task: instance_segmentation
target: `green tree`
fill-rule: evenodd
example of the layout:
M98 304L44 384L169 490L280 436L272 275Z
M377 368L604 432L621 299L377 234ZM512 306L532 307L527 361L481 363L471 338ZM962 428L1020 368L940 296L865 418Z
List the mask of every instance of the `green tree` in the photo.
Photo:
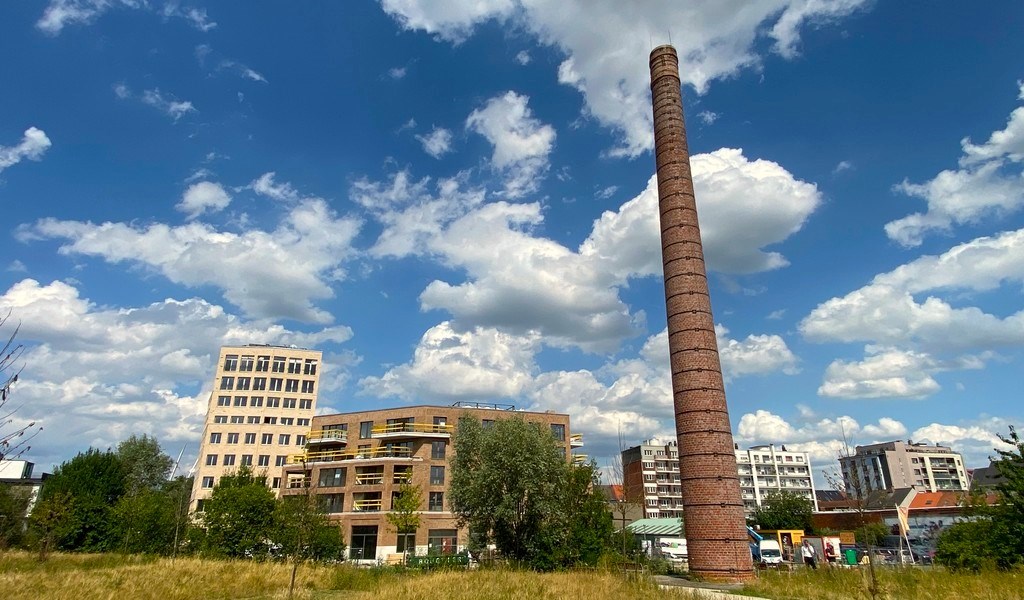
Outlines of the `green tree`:
M415 534L420 525L421 519L419 511L422 510L423 500L422 491L419 486L404 483L400 486L398 494L395 498L390 512L386 514L386 519L400 537L402 542L403 552L403 559L408 555L410 545L415 538Z
M166 480L174 461L163 452L156 438L145 434L141 436L133 435L119 444L116 452L124 467L126 480L125 491L128 495L135 495L140 493L144 490L158 490Z
M30 500L30 489L26 486L0 484L0 550L19 545L23 542L26 527L26 513Z
M123 496L118 502L113 511L114 522L113 533L118 540L117 549L127 553L168 554L173 550L177 507L176 498L162 490L145 489L135 494Z
M581 466L568 466L560 496L560 508L552 517L559 526L545 528L552 543L547 554L555 559L550 568L577 565L595 566L603 554L613 546L613 532L612 515L608 510L606 497L600 492L600 477L596 464L592 462Z
M90 449L64 463L44 482L39 495L40 503L33 509L33 513L46 506L53 510L52 503L44 502L57 497L69 499L70 507L67 526L59 528L60 535L53 540L56 546L64 550L98 552L116 549L117 538L114 532L113 508L125 493L125 473L123 465L115 453Z
M202 524L205 529L203 540L203 549L213 555L237 558L262 556L268 552L270 542L275 531L275 511L277 503L273 493L266 485L265 477L254 474L251 468L243 466L236 473L223 476L214 488L202 514Z
M38 547L40 560L45 560L50 550L54 549L59 541L68 535L74 526L74 498L67 491L56 491L46 498L40 498L34 507L29 520L31 534L35 537Z
M764 499L761 506L752 514L752 521L763 529L770 530L776 530L785 529L810 531L812 527L813 502L807 497L788 491L771 491Z

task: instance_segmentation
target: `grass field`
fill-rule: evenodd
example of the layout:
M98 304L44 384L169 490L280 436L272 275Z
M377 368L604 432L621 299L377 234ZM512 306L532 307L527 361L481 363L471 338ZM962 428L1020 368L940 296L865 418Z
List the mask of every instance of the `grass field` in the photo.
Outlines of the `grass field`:
M0 553L0 597L4 600L75 600L150 599L161 600L286 598L291 567L285 564L203 560L194 558L171 559L114 555L53 555L45 562L39 562L34 554L19 552ZM652 581L604 571L593 571L544 574L507 570L417 573L347 567L302 566L298 573L295 598L332 600L377 598L421 600L468 600L482 598L537 599L582 599L701 598L701 593L659 589ZM882 598L893 600L934 600L958 598L1008 599L1024 597L1024 576L1021 572L974 575L953 575L940 570L881 570ZM864 573L857 570L822 570L816 572L768 573L738 593L774 599L819 600L869 598Z

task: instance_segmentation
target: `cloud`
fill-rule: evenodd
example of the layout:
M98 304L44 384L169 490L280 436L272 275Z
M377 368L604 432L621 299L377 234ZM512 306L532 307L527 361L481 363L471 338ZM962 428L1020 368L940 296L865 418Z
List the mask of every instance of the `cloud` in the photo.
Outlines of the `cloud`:
M8 147L0 145L0 172L19 163L24 159L39 161L52 144L44 131L35 127L30 127L24 132L22 140L17 145Z
M0 294L0 306L9 307L21 323L19 338L28 348L23 358L26 366L14 395L21 407L16 416L40 422L44 430L33 444L33 460L42 465L57 463L89 446L107 448L134 433L156 434L169 452L188 442L188 455L195 456L204 421L219 345L257 343L284 345L318 346L344 343L353 335L348 327L336 326L304 333L267 322L247 321L203 299L165 300L146 305L117 308L102 307L83 297L74 286L57 280L46 284L26 278ZM337 374L347 366L333 361L325 354L325 371Z
M332 316L314 305L316 301L334 297L333 283L344 278L343 264L355 254L351 244L361 225L360 219L337 216L324 199L306 198L291 207L274 230L251 229L239 232L224 231L198 222L177 226L160 223L145 225L111 222L98 224L49 218L18 228L19 240L50 239L64 240L60 254L98 257L113 265L125 263L151 269L175 283L191 287L214 286L222 291L226 300L239 307L250 317L324 323L332 321Z
M721 115L717 113L707 110L705 110L698 113L698 118L706 125L710 125L717 121Z
M994 132L985 143L976 145L967 137L961 141L963 152L958 169L942 171L931 180L919 185L906 180L894 187L895 191L927 201L927 210L909 215L886 224L885 230L889 238L906 247L920 246L925 235L934 231L949 232L955 225L976 224L987 218L1003 216L1018 211L1024 204L1024 170L1020 166L1024 161L1024 106L1012 112L1004 129Z
M515 57L516 62L522 66L528 65L532 61L530 54L526 50L522 50L517 53Z
M268 81L262 74L243 64L230 60L223 60L218 67L218 70L228 69L236 72L242 77L249 80L262 83L268 83Z
M787 309L778 309L773 311L767 315L766 319L773 320L780 320L784 315Z
M554 129L534 118L528 105L529 97L510 91L487 101L483 108L474 110L466 120L467 129L484 136L494 147L490 166L505 176L504 193L507 198L515 199L536 191L549 167L548 157L553 148L556 135Z
M416 135L415 137L421 144L425 152L433 158L438 159L451 150L452 134L449 130L435 126L429 135Z
M603 188L595 193L595 197L599 199L609 199L618 191L619 187L614 185Z
M769 373L779 371L790 375L798 373L798 360L781 337L777 335L749 335L743 340L736 340L728 337L729 330L721 325L716 325L716 333L723 373L727 380L746 375Z
M497 0L474 2L432 2L421 0L381 0L382 8L406 30L424 31L436 39L458 44L468 38L477 26L493 19L532 34L542 45L554 47L567 58L558 67L558 81L579 90L585 100L584 114L615 130L619 139L611 154L633 157L653 147L647 58L652 44L668 42L666 23L672 23L672 38L678 50L682 80L703 94L712 81L734 76L742 70L760 68L761 57L754 48L764 35L774 41L774 50L787 59L797 54L802 26L838 20L869 4L868 0L779 0L755 3L739 0L702 3L643 3L626 12L614 0Z
M67 25L87 25L111 9L137 9L156 10L155 4L142 0L51 0L36 24L37 28L49 35L58 36ZM207 32L216 27L217 23L209 20L206 9L202 8L181 8L176 1L167 1L158 12L165 18L181 18L200 31Z
M854 166L852 162L847 160L841 160L835 167L832 172L833 176L843 172L854 169Z
M231 197L220 184L206 181L202 181L191 185L184 193L181 201L176 205L176 209L185 213L188 219L193 219L206 212L217 212L227 207L231 201Z
M141 102L162 112L176 121L186 114L198 111L190 101L181 101L171 96L164 95L159 89L144 90L140 95L135 95L129 87L123 83L119 83L114 86L115 95L122 100L137 99Z
M208 16L205 8L190 8L182 13L181 16L197 29L203 32L207 32L217 27L217 23L210 20Z
M254 181L250 183L249 188L258 194L283 202L296 202L302 197L288 182L280 183L275 181L276 172L266 172Z
M834 361L827 367L822 385L818 388L818 394L827 397L856 398L922 398L937 392L941 387L930 375L937 367L935 359L926 354L889 348L874 348L863 361L857 362Z
M388 70L388 77L394 80L398 80L402 79L406 76L407 72L407 67L395 67Z

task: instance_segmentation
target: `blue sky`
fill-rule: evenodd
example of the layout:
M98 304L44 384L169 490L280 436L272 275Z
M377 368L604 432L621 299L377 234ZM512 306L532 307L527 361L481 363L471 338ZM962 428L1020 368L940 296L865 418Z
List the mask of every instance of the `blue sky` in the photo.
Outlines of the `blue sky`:
M607 465L619 446L673 432L650 137L648 51L671 39L680 52L692 160L734 432L741 445L774 441L807 450L822 468L834 462L844 432L853 444L907 438L952 444L980 467L1009 424L1021 423L1019 388L1024 332L1021 291L1024 280L1024 12L1016 2L922 6L862 0L650 3L500 0L440 3L411 0L290 5L106 0L5 3L0 9L0 196L8 232L0 278L0 307L10 307L27 348L17 416L44 424L28 458L48 467L91 445L107 448L132 433L154 433L169 451L195 455L218 347L227 343L291 343L323 349L327 365L320 410L341 411L406 403L507 402L526 409L567 411L600 465Z

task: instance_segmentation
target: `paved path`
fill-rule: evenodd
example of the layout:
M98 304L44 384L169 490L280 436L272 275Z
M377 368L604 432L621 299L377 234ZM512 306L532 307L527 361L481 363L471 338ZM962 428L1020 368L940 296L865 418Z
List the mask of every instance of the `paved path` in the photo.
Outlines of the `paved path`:
M653 576L654 581L661 589L672 590L685 590L693 592L702 600L769 600L764 598L732 594L730 590L739 589L739 585L701 583L669 576Z

